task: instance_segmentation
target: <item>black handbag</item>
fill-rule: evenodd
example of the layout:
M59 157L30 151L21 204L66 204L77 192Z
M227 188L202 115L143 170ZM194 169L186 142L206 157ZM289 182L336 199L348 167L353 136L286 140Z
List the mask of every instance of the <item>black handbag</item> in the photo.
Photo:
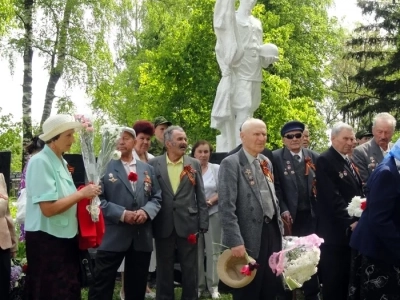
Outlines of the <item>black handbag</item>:
M82 288L91 286L94 282L94 262L88 250L80 250L79 253L80 273L80 283Z

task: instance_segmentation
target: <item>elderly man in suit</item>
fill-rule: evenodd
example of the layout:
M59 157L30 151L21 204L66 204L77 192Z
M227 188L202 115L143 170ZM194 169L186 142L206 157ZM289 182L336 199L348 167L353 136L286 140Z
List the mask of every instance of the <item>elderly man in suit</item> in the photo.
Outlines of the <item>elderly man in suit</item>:
M314 211L316 199L316 193L315 164L319 154L311 150L302 147L303 132L305 128L304 124L298 121L291 121L283 125L281 130L281 134L284 144L284 148L273 151L274 158L276 162L277 171L282 189L282 199L280 203L281 215L286 224L285 229L289 227L289 234L296 236L306 236L315 233L316 219ZM305 282L302 289L306 300L310 300L319 299L319 284L317 275L314 275L311 280Z
M165 130L164 138L166 153L150 160L149 164L153 166L162 191L162 198L161 211L155 219L153 224L156 249L157 271L157 300L174 300L174 280L173 276L174 266L174 251L177 247L182 273L182 300L197 300L197 245L188 237L206 232L208 228L208 209L205 196L201 169L199 161L186 155L187 145L187 138L183 129L177 126L170 126Z
M276 195L280 203L282 198L281 194L282 194L279 177L277 173L276 163L271 150L266 147L265 146L261 153L263 155L269 159L271 161L273 170L274 182L274 186ZM228 151L227 156L231 155L236 153L242 149L242 144L239 144L239 145L229 152ZM242 125L239 130L242 131ZM267 141L267 136L266 138L266 143ZM266 132L269 130L265 129L267 130Z
M351 126L342 122L334 124L331 130L331 140L332 146L326 151L322 153L317 160L316 167L317 193L318 199L316 203L317 224L316 233L325 240L321 247L321 257L319 266L320 276L323 286L323 300L332 300L347 299L347 293L349 282L349 276L351 257L351 250L349 246L349 233L357 225L355 217L350 217L347 211L347 207L354 196L363 196L361 178L354 165L348 157L353 145L354 138L354 133Z
M391 145L391 140L396 127L396 121L394 117L388 113L383 112L376 115L373 120L372 132L373 138L369 141L355 148L352 157L353 160L358 169L364 185L366 183L370 175L376 167L383 159L386 154L390 151Z
M256 260L260 266L253 281L245 287L233 290L233 300L269 300L276 299L277 294L284 291L278 278L272 272L267 263L271 253L281 251L282 235L282 223L280 217L279 204L275 192L273 183L272 166L270 160L261 154L265 146L266 140L266 124L260 119L249 119L243 123L240 135L243 147L238 152L227 157L222 161L220 166L218 191L219 197L219 207L223 237L223 244L232 249L232 255L236 257L243 257L246 252Z
M152 221L160 210L161 192L154 172L153 167L134 158L132 153L136 140L136 135L133 129L125 127L118 144L118 149L121 153L121 159L111 161L108 165L105 175L101 181L102 188L101 205L105 221L106 230L101 244L97 251L95 269L95 282L89 291L89 300L112 300L116 276L118 268L125 256L125 281L130 284L125 284L125 300L144 300L146 290L148 270L153 244Z

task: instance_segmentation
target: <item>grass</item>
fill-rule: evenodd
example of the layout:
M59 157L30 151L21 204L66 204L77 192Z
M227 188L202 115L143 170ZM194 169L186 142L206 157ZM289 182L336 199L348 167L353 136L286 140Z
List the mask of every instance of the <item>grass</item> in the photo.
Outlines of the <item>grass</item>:
M118 281L116 281L116 283L112 300L120 300L120 296L119 296L121 285L122 284ZM175 288L175 298L176 300L180 300L181 296L181 288ZM88 299L88 289L82 289L82 292L81 299ZM221 300L232 300L232 296L229 294L221 294ZM211 297L202 296L202 297L198 299L204 300L212 300Z

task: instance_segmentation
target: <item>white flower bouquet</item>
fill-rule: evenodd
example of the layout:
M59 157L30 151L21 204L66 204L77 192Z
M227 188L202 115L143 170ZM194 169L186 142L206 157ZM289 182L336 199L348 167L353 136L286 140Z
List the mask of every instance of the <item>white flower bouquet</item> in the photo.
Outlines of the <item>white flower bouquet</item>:
M353 197L347 208L347 209L349 216L356 217L361 217L361 216L367 205L366 198L362 198L358 196L354 196L356 197Z
M75 120L83 124L83 128L77 132L79 132L82 156L88 181L89 182L97 185L102 177L104 176L107 164L112 158L118 141L123 128L116 126L102 126L100 130L102 137L101 149L98 156L97 163L94 148L94 129L91 120L83 115L75 115ZM87 208L93 222L99 222L100 207L99 209L100 200L97 196L91 200Z
M304 237L287 236L283 238L283 250L277 253L273 253L269 259L269 264L273 272L278 276L283 275L284 283L288 289L293 290L302 286L304 282L308 281L317 271L317 267L320 257L320 251L319 247L324 240L314 234Z

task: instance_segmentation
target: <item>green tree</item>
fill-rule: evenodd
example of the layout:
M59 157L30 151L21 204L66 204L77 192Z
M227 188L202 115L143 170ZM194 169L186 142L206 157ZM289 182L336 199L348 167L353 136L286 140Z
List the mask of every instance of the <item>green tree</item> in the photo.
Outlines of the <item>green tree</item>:
M14 16L14 1L12 0L0 0L0 37L8 31L9 31L9 27L11 23Z
M109 34L113 28L125 20L124 14L132 9L132 2L127 0L116 1L59 0L55 1L43 0L16 0L15 6L17 15L16 22L18 26L5 40L6 47L3 55L14 57L18 54L22 54L24 61L23 96L22 108L23 112L23 141L25 146L32 137L31 107L32 103L32 74L33 54L36 50L39 56L45 58L44 68L48 71L49 77L46 89L43 93L45 99L40 126L50 116L54 100L58 99L57 106L61 112L71 108L71 101L67 95L56 95L56 86L62 78L67 88L78 86L88 89L99 81L109 77L113 70L113 61L109 43Z
M367 115L369 121L374 113L385 111L390 112L397 118L400 114L399 96L400 82L400 73L398 67L400 63L399 35L400 17L400 7L398 3L392 2L359 1L358 4L365 16L369 16L372 20L370 24L360 25L356 30L354 35L349 43L351 47L348 56L360 63L355 74L351 78L356 86L364 91L358 94L356 98L343 108L355 116L360 117Z
M210 114L220 76L214 50L216 40L212 25L214 0L181 1L147 1L143 2L140 16L141 30L136 33L137 41L122 54L121 59L124 63L122 70L110 81L102 82L93 93L94 97L93 106L123 124L129 124L138 119L152 119L158 115L163 115L174 122L184 127L192 142L202 137L214 142L217 132L210 128ZM325 135L325 126L318 114L315 102L320 101L329 93L325 82L330 77L328 62L334 55L339 43L340 29L334 20L329 19L326 10L330 2L326 0L288 1L269 1L267 5L257 5L253 12L262 22L265 34L263 41L277 44L280 51L280 61L264 73L262 104L256 114L268 123L271 146L276 147L281 145L279 129L287 121L300 118L318 132L317 136L323 140Z
M1 107L0 109L0 150L7 150L11 151L11 171L16 172L21 170L21 160L22 150L21 143L22 139L21 134L22 130L20 122L13 122L13 114L1 115Z

